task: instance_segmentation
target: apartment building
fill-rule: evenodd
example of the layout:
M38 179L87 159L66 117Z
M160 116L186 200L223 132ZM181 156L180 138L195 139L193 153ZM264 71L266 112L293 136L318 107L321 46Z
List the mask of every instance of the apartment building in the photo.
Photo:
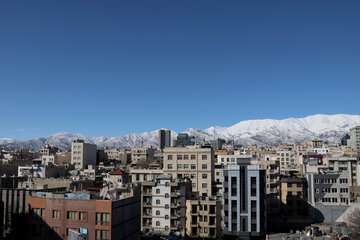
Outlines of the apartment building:
M186 201L186 235L191 238L212 239L216 239L220 238L221 234L221 201L214 198L205 197L203 198L195 199Z
M167 147L171 147L172 143L171 134L171 130L165 129L160 129L159 132L159 146L161 150L162 150Z
M129 150L113 148L109 149L110 148L105 148L104 151L105 159L110 160L114 160L119 162L123 164L127 164L131 159L131 153Z
M350 129L350 139L348 141L348 146L349 146L354 150L358 152L360 152L360 126L357 126Z
M83 235L83 239L94 240L129 239L138 239L140 231L140 199L138 194L119 200L114 201L108 200L99 200L87 193L78 193L56 194L39 192L31 195L28 200L31 210L34 216L30 224L34 230L31 236L37 239L47 239L51 236L56 236L62 239L67 239L70 231L76 232Z
M254 158L250 155L244 155L237 153L239 154L219 154L217 155L214 169L215 177L215 193L214 195L222 196L223 194L223 185L224 173L223 175L224 170L224 166L230 164L249 164L254 163L256 162Z
M349 184L349 176L348 172L321 171L320 173L307 173L306 176L308 188L308 202L315 206L316 204L320 204L330 206L349 205L351 201L351 190Z
M149 181L153 181L155 179L159 176L164 175L164 173L162 169L156 168L131 168L129 172L130 172L131 182L134 183L141 183Z
M309 217L309 208L307 200L307 184L306 179L302 177L292 176L286 176L281 178L280 183L280 199L283 206L283 212L286 219L284 224L286 224L288 229L296 230L301 229L311 223L311 219Z
M59 150L59 149L48 144L45 144L40 150L40 152L39 150L41 156L46 156L55 155Z
M356 186L360 185L360 163L357 158L356 156L349 156L342 154L340 155L332 155L328 157L328 169L332 171L341 173L343 172L347 172L348 174L349 179L348 180L348 184L351 186Z
M277 159L280 163L280 171L285 174L292 171L298 171L299 164L298 164L296 151L295 150L293 146L283 146L278 149L277 150Z
M224 197L223 202L224 230L224 235L235 235L242 239L251 239L262 238L266 232L265 189L265 171L261 169L258 165L236 164L232 165L226 165L224 169Z
M195 144L195 138L193 136L189 136L189 134L185 133L179 133L175 141L175 147L183 147L190 146Z
M211 196L213 193L212 185L214 181L214 156L212 148L190 147L173 147L171 148L165 148L163 152L164 156L163 165L164 174L170 175L174 178L190 178L192 182L192 188L194 192L198 192L202 196Z
M148 163L152 161L153 161L154 157L155 149L153 148L148 148L142 147L144 148L132 148L131 151L131 165L136 165L140 163Z
M186 199L191 198L191 182L186 179L172 179L171 176L164 175L157 177L152 181L144 182L142 185L141 210L141 229L144 234L153 234L167 236L172 232L184 236L185 234L186 212Z
M95 166L96 165L97 153L97 147L95 144L85 143L84 140L76 140L72 142L71 153L71 162L75 167L75 169L83 169L87 167L87 165L91 165Z

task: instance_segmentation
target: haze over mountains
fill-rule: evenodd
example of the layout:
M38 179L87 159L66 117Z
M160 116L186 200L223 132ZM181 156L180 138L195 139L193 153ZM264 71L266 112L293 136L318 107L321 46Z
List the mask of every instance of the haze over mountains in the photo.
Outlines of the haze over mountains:
M213 126L206 129L200 129L190 128L181 132L186 132L200 140L204 139L209 140L220 138L228 140L233 140L237 143L245 145L253 144L264 145L276 145L282 143L299 143L316 138L322 139L329 142L339 142L341 138L347 133L350 128L360 124L360 115L347 115L343 114L329 115L322 115L321 114L308 116L303 118L289 118L281 120L268 119L258 120L250 120L242 121L229 127ZM80 134L66 133L59 133L46 137L22 141L9 138L0 138L0 146L12 149L26 149L37 150L41 148L43 144L47 143L57 147L63 150L69 149L72 141L79 138L96 144L100 147L119 147L158 146L158 130L141 133L136 133L115 137L94 137L84 136ZM173 138L177 133L173 132Z

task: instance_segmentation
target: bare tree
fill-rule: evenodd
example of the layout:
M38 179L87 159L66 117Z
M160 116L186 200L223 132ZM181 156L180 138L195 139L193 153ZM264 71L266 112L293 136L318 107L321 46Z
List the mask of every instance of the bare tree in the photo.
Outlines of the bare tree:
M352 233L352 238L355 240L360 240L360 210L359 208L355 208L353 212L349 215L348 220L348 224L351 229Z

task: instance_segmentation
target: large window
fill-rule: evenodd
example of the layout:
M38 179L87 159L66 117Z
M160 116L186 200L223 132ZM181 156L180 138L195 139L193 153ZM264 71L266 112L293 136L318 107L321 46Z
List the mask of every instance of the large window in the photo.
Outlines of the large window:
M44 209L42 208L34 208L32 209L34 214L41 217L43 216Z
M58 210L53 210L52 213L52 218L55 219L60 219L60 211Z
M99 225L106 225L110 224L110 214L108 213L96 213L96 224Z
M257 189L256 184L257 180L256 182L256 177L251 177L251 196L256 196L257 194L256 195Z
M106 230L96 230L96 234L95 232L96 238L94 239L99 240L106 240L110 239L110 232Z
M77 212L75 211L68 211L67 214L67 219L72 220L77 220Z
M79 220L82 221L86 221L87 219L87 212L79 212Z

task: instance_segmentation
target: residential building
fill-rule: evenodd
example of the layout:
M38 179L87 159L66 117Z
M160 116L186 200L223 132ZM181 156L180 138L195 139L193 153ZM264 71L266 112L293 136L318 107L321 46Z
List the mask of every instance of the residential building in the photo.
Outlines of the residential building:
M286 229L297 230L303 229L306 225L307 227L311 222L309 209L309 205L307 201L307 184L306 179L302 177L292 176L286 176L281 178L280 183L280 198L283 209L284 224L287 224Z
M265 199L265 171L261 169L259 165L237 164L230 165L226 165L224 169L224 195L223 202L224 230L224 234L236 236L242 239L251 239L262 238L266 232L266 222Z
M45 144L40 150L40 152L39 150L41 156L47 156L54 155L60 150L56 147L54 147L48 144Z
M318 204L329 206L349 205L351 201L351 191L349 183L349 176L348 172L321 171L320 173L307 173L306 176L308 188L308 202L314 206Z
M131 182L134 183L142 183L148 181L152 181L158 176L164 175L164 173L162 169L156 168L155 169L149 168L131 168L130 171Z
M91 165L95 166L96 165L97 153L97 147L95 144L85 143L84 140L76 140L72 142L72 147L71 151L72 155L71 158L71 162L75 167L75 169L82 169L87 167L87 165Z
M340 155L332 155L328 157L328 169L335 172L348 172L349 176L348 182L349 186L359 186L360 184L360 163L357 158L356 156L349 156L342 154Z
M143 164L147 164L153 160L154 158L155 149L153 148L148 148L142 147L144 148L135 148L131 149L131 165Z
M179 133L175 141L175 147L183 147L190 146L195 144L195 138L190 136L188 135L190 134L184 133Z
M354 150L360 152L360 126L357 126L350 129L350 131L349 136L350 134L350 139L348 141L348 146L349 146Z
M280 169L281 173L286 174L293 171L298 171L298 163L296 157L296 153L294 147L291 145L284 145L286 146L281 146L277 151L277 156L278 154L277 160L279 160L280 164Z
M216 239L220 238L221 234L221 201L214 198L208 197L203 197L205 198L194 199L186 201L186 235L191 238L206 239Z
M185 235L186 211L186 200L191 197L191 182L187 179L172 179L171 176L164 175L156 177L153 181L144 182L142 185L141 212L141 229L144 234L154 234L167 236L172 232L183 236Z
M109 149L107 148L105 149L104 150L105 158L108 160L113 160L118 161L123 164L127 164L131 159L131 153L129 150L114 148Z
M165 129L160 129L159 132L159 146L161 150L162 150L167 147L171 147L171 130Z
M115 201L109 200L100 200L87 193L76 193L58 194L38 192L29 196L28 202L34 217L32 222L30 223L35 232L33 234L38 239L47 239L51 234L55 234L65 240L69 235L69 231L86 234L84 237L89 240L134 239L138 239L140 231L140 199L138 193ZM44 228L44 222L51 228Z
M212 148L190 147L173 147L171 148L165 148L163 151L164 156L163 165L164 174L170 175L174 178L185 178L187 177L191 179L193 187L192 188L194 192L198 192L202 196L211 196L213 192L212 185L214 181L214 156Z

